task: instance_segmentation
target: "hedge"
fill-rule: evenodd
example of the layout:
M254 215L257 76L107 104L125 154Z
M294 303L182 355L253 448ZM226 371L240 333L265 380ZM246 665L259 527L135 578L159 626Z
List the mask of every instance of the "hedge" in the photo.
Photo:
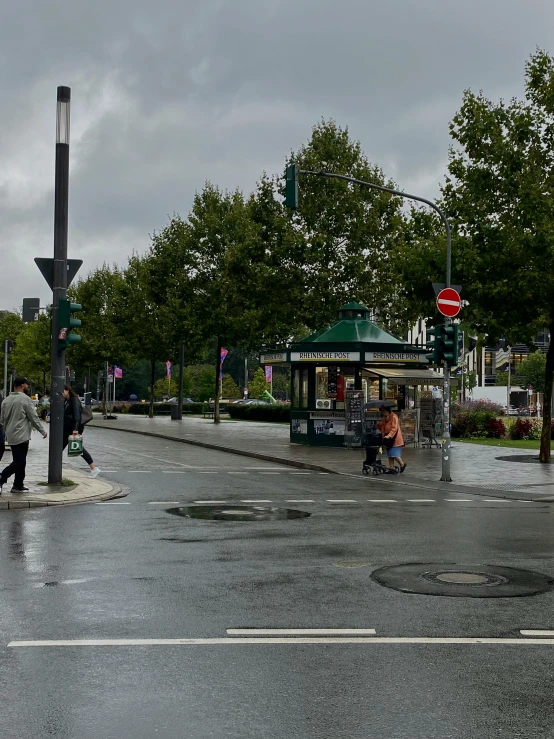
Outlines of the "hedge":
M123 414L148 415L150 405L148 402L144 403L118 403L116 402L113 407L113 412ZM208 407L208 403L187 403L183 405L183 414L202 414ZM154 415L170 415L172 403L157 403L153 404ZM103 409L102 405L98 405L93 407L94 412L102 413ZM221 411L225 410L224 406L221 406Z
M290 422L290 404L252 404L248 405L240 404L229 404L228 411L231 418L246 420L250 420L274 422Z

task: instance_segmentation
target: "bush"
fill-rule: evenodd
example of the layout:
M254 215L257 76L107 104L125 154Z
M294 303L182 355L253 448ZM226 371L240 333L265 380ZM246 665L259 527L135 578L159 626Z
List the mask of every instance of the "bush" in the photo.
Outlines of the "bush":
M531 434L533 425L531 420L520 418L518 418L512 427L510 435L513 440L518 440L529 439Z
M506 432L503 422L499 421L501 426L497 425L497 418L502 409L500 405L487 401L469 401L462 404L458 403L452 404L452 436L458 438L476 438L488 436L490 438L500 438L497 434L504 436Z
M249 405L237 404L229 404L228 411L231 418L246 420L250 420L274 422L290 422L290 404L278 403L274 404L253 404Z
M505 425L503 421L495 418L496 419L491 419L485 422L485 426L486 436L489 438L502 438L506 436L506 429Z

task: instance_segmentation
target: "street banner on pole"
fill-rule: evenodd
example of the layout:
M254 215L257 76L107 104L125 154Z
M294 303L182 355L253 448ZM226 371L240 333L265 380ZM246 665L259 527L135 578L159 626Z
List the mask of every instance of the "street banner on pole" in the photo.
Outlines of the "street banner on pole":
M220 380L222 380L223 374L223 363L225 359L228 354L229 353L227 349L223 348L221 349L220 360Z
M265 366L265 379L267 383L272 383L272 366Z
M171 379L172 375L172 362L170 361L166 361L166 377L169 379Z
M122 368L115 366L114 369L114 375L115 379L123 379L123 372Z

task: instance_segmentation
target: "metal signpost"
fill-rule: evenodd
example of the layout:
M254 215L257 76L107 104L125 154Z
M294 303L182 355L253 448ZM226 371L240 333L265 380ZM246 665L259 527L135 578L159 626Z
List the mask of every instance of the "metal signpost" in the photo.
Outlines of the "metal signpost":
M451 231L449 223L443 211L433 202L425 198L409 194L352 177L327 172L323 169L319 171L311 170L302 170L292 163L286 168L285 187L285 205L294 209L298 207L298 174L306 174L335 179L339 179L344 181L385 192L396 196L421 202L427 205L437 213L443 222L446 232L446 288L451 288ZM442 451L442 470L441 481L451 481L450 469L451 465L450 408L450 366L445 362L444 371L443 416ZM449 328L451 321L450 317L445 317L445 327Z
M70 343L77 343L80 337L74 336L73 341L68 338L72 327L80 325L80 321L70 318L70 311L82 310L80 306L70 304L66 299L68 286L82 264L82 260L67 260L68 223L70 109L71 89L61 85L57 90L55 187L54 240L54 259L36 257L35 261L53 292L51 327L51 381L50 404L50 432L48 478L48 484L61 484L62 478L64 397L63 393L65 381L65 346ZM60 317L65 320L61 327Z

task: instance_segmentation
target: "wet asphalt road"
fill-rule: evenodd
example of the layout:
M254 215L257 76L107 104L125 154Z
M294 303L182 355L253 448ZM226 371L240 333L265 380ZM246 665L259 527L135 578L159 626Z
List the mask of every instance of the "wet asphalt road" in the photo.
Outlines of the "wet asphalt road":
M554 644L525 644L520 629L554 629L554 593L524 598L447 598L408 594L384 588L369 578L374 568L407 562L423 562L513 566L553 575L553 508L545 504L508 502L474 496L426 494L420 489L399 491L385 482L311 473L162 440L90 429L85 443L107 476L132 489L128 498L108 504L2 513L0 517L1 586L0 613L0 677L3 702L0 729L2 738L122 739L181 738L299 739L449 739L453 737L554 737L553 700ZM515 637L522 644L346 643L335 644L201 643L181 645L7 647L14 640L228 639L226 630L239 629L375 629L377 637ZM206 499L237 503L256 500L311 511L309 519L249 523L196 521L170 515L165 509Z

